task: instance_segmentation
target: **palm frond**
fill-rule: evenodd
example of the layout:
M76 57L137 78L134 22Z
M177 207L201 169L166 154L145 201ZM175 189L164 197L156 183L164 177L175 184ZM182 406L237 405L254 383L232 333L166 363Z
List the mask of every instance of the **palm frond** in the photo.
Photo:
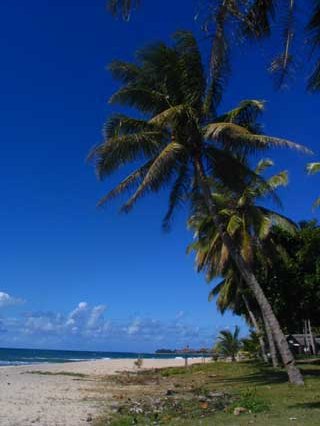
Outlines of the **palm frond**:
M93 149L89 155L89 159L95 161L97 175L101 179L103 179L125 164L141 159L149 158L157 155L161 147L162 133L154 131L142 131L142 132L119 136L110 139L106 142Z
M148 130L152 131L156 130L154 126L148 122L144 120L140 120L121 114L116 114L111 116L108 120L104 126L103 131L103 135L106 140L117 137L121 135L125 135L134 133L138 133L140 131L144 131Z
M307 89L312 92L316 92L320 90L320 60L318 60L315 65L311 75L308 80Z
M129 86L121 88L114 94L113 94L109 100L109 104L118 104L124 106L130 107L134 107L145 113L157 113L171 106L169 103L167 95L156 90L151 89L146 87L137 85L138 86Z
M307 31L311 37L308 41L311 45L311 49L312 53L320 47L320 5L319 1L314 1L314 9L311 16L307 26ZM315 65L312 73L308 80L307 88L312 92L320 90L320 60L318 59Z
M314 174L319 172L320 170L320 162L312 162L307 165L307 170L309 174Z
M315 209L319 207L320 205L320 197L319 197L314 201L313 205L313 209Z
M208 296L208 301L212 301L213 298L217 296L225 285L226 284L226 280L222 280L222 281L217 284L216 284L214 288L210 290L210 292Z
M276 189L281 186L287 186L289 182L289 178L288 173L287 171L282 171L277 174L272 176L272 177L267 180L267 184L273 189Z
M274 164L273 160L267 158L265 159L261 159L258 163L256 168L255 169L255 173L260 175L261 174L267 169L270 167L272 167Z
M173 174L179 160L177 161L178 157L181 161L184 151L184 147L176 142L172 142L166 146L154 160L142 182L136 191L130 199L126 202L122 208L122 211L127 212L132 208L135 203L143 194L146 190L150 190L155 191L159 190L162 184L168 181Z
M140 0L108 0L107 3L107 7L111 14L115 16L119 16L120 15L123 19L127 21L130 19L131 11L136 8L140 5Z
M257 205L257 209L258 209L265 215L270 218L271 222L273 226L276 226L292 234L296 232L297 228L297 224L291 219L284 215L280 213L259 205Z
M111 74L114 79L119 80L124 84L128 84L134 82L140 74L141 70L138 66L132 63L116 60L114 60L109 64L107 68L108 70Z
M273 0L255 0L251 3L250 3L242 26L242 30L245 35L251 38L262 38L270 35L271 31L271 27L272 21L275 16L275 8L277 1Z
M169 203L168 209L162 223L163 229L166 231L170 230L171 223L173 215L177 208L185 202L187 197L189 188L188 185L188 181L191 179L188 179L188 168L184 163L180 169L178 175L172 188L170 192Z
M178 120L184 114L185 116L188 112L188 110L185 105L177 105L168 108L156 115L151 118L153 119L149 120L149 123L160 127L161 127L165 126L169 124L172 124Z
M100 207L121 194L129 190L138 186L141 182L145 176L152 164L153 160L146 163L130 174L115 187L99 200L98 205Z
M286 86L287 80L290 75L294 70L294 57L292 53L292 45L294 37L295 18L296 0L283 0L285 10L283 18L283 43L282 52L274 58L268 70L275 76L275 83L278 90Z
M244 100L240 102L239 106L220 116L215 119L215 122L223 122L234 123L239 125L245 128L250 127L256 124L257 117L263 113L265 106L265 102L260 100Z
M288 140L280 138L262 135L253 134L243 127L233 123L213 123L206 126L205 137L208 139L214 140L222 143L225 148L230 149L240 147L242 146L250 150L273 148L288 148L297 150L306 153L312 153L309 149L303 146Z
M179 58L180 78L181 90L184 94L184 102L198 109L202 108L202 101L206 88L206 80L204 72L204 68L202 63L201 54L196 40L192 33L188 31L179 31L174 34L175 48L177 50Z
M230 10L229 0L219 0L216 10L213 15L214 21L214 32L212 41L210 65L211 79L204 104L204 111L207 116L210 112L216 115L216 110L222 99L222 94L226 84L230 70L229 46L229 42L226 30L226 26L228 21Z
M240 218L237 214L233 214L230 218L227 225L227 231L230 236L234 236L243 224L241 217Z

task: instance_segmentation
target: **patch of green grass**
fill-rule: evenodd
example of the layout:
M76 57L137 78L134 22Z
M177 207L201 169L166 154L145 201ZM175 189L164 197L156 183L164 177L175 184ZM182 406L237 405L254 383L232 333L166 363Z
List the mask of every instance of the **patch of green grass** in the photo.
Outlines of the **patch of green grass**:
M256 388L249 388L243 391L235 402L230 408L232 412L235 407L242 407L248 410L249 412L254 414L264 412L269 410L270 406L262 397L257 395L257 391Z
M217 407L216 411L210 412L203 416L203 412L198 411L198 403L188 402L179 409L175 410L167 410L155 424L160 425L185 426L244 426L250 424L257 426L284 426L288 425L303 426L315 426L320 424L320 363L310 363L306 362L299 365L303 372L305 379L305 386L295 386L288 384L285 371L272 368L260 363L254 362L225 363L219 362L195 365L188 368L166 368L157 372L164 382L164 386L172 387L173 382L179 393L192 387L195 396L200 394L207 395L208 391L223 392L232 396L233 400L227 409ZM115 423L100 423L99 426L111 425L116 426L127 426L135 424L143 426L153 424L156 420L152 417L132 416L125 413L117 414L114 419ZM248 412L236 417L232 412L235 406L247 408Z

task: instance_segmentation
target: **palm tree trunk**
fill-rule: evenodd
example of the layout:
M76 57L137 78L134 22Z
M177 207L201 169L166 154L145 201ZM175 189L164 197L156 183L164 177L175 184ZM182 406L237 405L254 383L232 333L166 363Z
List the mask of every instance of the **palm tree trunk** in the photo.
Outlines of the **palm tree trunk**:
M271 306L250 267L242 257L220 218L214 202L212 201L211 192L201 159L200 155L194 159L195 170L210 214L224 244L227 248L242 278L254 295L265 318L268 322L272 330L276 342L285 368L287 372L290 383L303 386L304 382L300 371L296 366L294 358L291 352L286 339L280 327L279 323L272 310Z
M261 352L262 358L264 362L268 362L268 357L266 351L266 347L264 339L259 325L255 315L252 310L250 306L250 304L247 298L243 293L241 296L248 312L251 321L253 326L255 329L258 336L259 343L261 348Z
M266 333L268 341L271 358L273 367L276 368L279 366L278 361L276 345L275 344L274 339L271 328L267 320L263 317Z
M309 318L308 321L308 332L309 330L311 344L313 355L316 355L316 348L314 336L312 331L311 322Z

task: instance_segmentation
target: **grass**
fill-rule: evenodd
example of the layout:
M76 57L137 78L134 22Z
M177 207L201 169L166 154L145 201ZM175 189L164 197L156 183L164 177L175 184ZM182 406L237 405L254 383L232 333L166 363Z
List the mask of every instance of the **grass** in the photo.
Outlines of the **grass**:
M276 370L256 362L225 363L221 362L195 365L188 368L168 368L151 372L142 372L130 377L128 381L121 379L122 400L127 402L119 404L119 412L110 416L110 412L98 421L94 426L127 426L135 424L139 425L206 426L240 426L249 425L264 426L268 425L275 426L296 425L303 426L316 425L320 424L320 364L318 360L312 363L300 364L305 378L305 386L299 387L288 384L285 372L281 370ZM223 398L209 404L199 402L199 395L210 395L210 392L223 394ZM152 397L162 401L162 408L158 412L149 407L148 402ZM235 407L244 407L248 411L236 417L233 412ZM133 406L143 407L143 413L131 412ZM166 396L166 389L173 389L172 396Z

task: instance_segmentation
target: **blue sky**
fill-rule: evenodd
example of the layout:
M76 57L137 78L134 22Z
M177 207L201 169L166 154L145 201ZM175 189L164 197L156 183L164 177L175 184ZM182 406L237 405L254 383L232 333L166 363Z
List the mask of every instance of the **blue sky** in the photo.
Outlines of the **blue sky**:
M32 0L2 0L0 8L0 93L1 125L0 190L2 201L0 212L1 257L0 282L0 315L1 323L0 346L118 350L152 350L160 346L209 345L219 329L239 323L238 319L228 314L221 317L207 300L208 288L203 278L195 274L192 256L186 256L185 249L191 238L185 229L183 212L178 216L171 234L163 234L160 225L166 205L165 194L142 201L130 215L117 215L118 202L103 210L96 210L96 201L118 178L100 184L96 179L92 167L85 162L88 150L101 140L101 127L111 110L106 101L116 86L104 68L113 59L132 60L134 51L152 41L167 40L176 29L192 29L203 39L197 23L193 19L196 1L186 1L183 8L169 0L146 2L129 23L114 20L106 13L104 0ZM258 98L267 100L267 110L263 122L268 133L292 139L308 146L318 153L317 122L320 98L304 91L304 75L298 74L291 91L275 92L271 81L264 68L270 54L270 48L261 46L252 52L240 46L237 50L233 62L234 71L222 107L231 108L241 99ZM318 192L319 178L306 176L304 169L309 158L293 152L281 151L268 153L276 162L275 170L287 168L290 172L290 186L281 192L285 213L297 220L313 217L311 205ZM203 50L208 46L202 41Z

